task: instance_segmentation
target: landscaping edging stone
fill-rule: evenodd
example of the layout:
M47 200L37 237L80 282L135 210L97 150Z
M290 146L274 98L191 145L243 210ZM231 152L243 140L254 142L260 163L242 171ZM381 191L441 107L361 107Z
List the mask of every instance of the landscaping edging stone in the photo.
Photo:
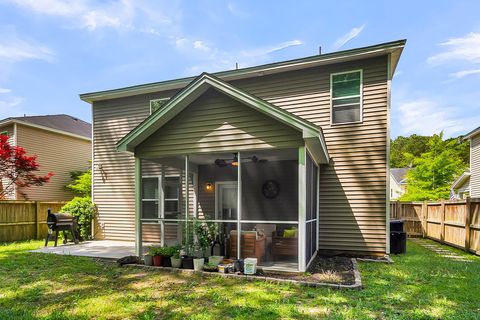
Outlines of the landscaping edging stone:
M326 287L334 289L354 289L359 290L363 288L361 277L356 259L351 257L355 279L354 284L349 285L343 284L339 284L296 280L290 279L283 279L271 277L252 275L226 274L217 272L195 271L191 269L183 269L167 267L160 267L148 266L141 264L129 264L122 266L125 267L145 269L151 271L165 271L175 273L196 274L208 277L217 277L243 279L249 281L263 281L273 283L291 284L294 285L312 287Z

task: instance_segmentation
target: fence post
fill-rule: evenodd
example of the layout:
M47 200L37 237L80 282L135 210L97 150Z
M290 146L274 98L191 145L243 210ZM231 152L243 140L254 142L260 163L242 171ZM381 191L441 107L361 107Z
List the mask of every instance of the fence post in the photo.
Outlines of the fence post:
M421 209L422 215L422 238L424 238L428 236L427 231L427 217L428 213L427 208L428 210L426 201L425 200L422 204L422 211Z
M40 235L40 205L39 201L35 201L35 218L36 234L35 239L39 239Z
M467 197L466 201L465 214L465 251L469 252L470 250L470 233L471 215L472 215L471 208L471 201L470 197Z
M444 225L445 219L445 200L441 200L441 210L440 215L441 213L440 219L441 217L440 224L440 242L443 243L444 243L445 233L445 223Z

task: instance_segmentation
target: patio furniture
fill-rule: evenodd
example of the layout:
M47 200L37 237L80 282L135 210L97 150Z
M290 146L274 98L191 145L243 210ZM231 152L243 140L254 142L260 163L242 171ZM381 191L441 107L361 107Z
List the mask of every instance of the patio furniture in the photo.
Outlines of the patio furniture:
M259 264L264 260L266 245L266 238L264 235L260 236L257 231L241 231L241 257L257 258ZM228 249L229 257L233 258L237 258L237 230L231 230L228 241Z
M273 259L277 259L279 257L297 259L298 255L298 234L292 237L285 236L285 230L277 230L272 233L272 251Z

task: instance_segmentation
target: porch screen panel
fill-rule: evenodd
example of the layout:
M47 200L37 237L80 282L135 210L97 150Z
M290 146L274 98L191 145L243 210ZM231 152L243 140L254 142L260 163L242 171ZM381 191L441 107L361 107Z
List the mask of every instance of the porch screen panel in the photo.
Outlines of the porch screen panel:
M317 181L318 169L316 165L313 161L311 157L307 153L306 164L306 234L306 242L305 251L306 263L308 264L314 255L317 247L317 189Z

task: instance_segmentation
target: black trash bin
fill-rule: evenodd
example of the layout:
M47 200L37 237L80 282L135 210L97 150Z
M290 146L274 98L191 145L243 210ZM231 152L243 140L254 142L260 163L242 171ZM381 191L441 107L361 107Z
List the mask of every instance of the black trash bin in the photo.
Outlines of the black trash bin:
M390 223L390 253L393 254L401 254L406 252L406 232L403 231L404 222L401 220L391 220Z

